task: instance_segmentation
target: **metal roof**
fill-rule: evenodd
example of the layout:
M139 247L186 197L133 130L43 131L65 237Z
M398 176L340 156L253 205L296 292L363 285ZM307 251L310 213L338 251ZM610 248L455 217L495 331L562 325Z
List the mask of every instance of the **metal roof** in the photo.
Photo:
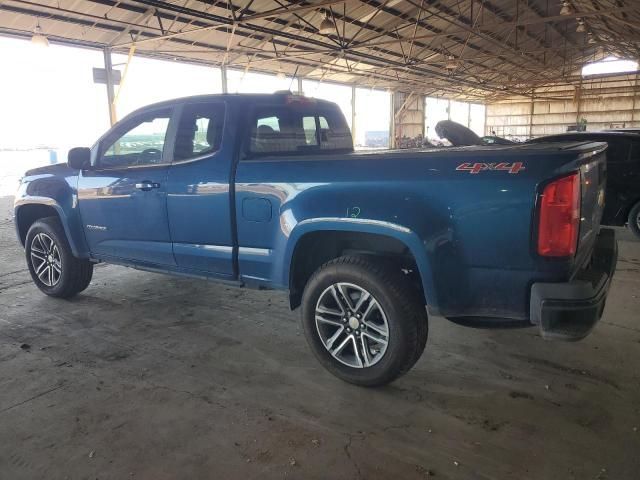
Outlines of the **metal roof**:
M471 99L487 99L530 92L532 88L557 83L577 83L579 69L585 62L608 55L637 59L640 45L640 0L409 0L323 0L290 2L286 0L174 0L5 0L0 2L0 34L30 37L37 23L49 40L93 47L113 47L114 51L126 52L135 43L136 54L251 70L277 72L313 79ZM333 22L334 32L321 34L318 28L326 16ZM576 32L579 23L584 25L585 32Z

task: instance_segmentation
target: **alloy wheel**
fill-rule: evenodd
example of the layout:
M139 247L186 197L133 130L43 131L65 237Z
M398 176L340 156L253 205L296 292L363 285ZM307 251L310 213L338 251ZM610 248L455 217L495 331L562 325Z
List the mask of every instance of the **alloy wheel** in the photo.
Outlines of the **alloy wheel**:
M32 240L30 248L30 256L31 264L36 275L41 282L48 287L53 287L59 283L62 273L62 265L60 253L58 247L53 239L48 235L44 233L37 233Z
M357 368L365 368L373 366L381 360L386 352L389 340L389 327L386 315L378 301L368 291L361 287L351 283L340 282L333 284L323 291L317 302L315 312L315 322L318 333L324 347L338 361L350 367Z

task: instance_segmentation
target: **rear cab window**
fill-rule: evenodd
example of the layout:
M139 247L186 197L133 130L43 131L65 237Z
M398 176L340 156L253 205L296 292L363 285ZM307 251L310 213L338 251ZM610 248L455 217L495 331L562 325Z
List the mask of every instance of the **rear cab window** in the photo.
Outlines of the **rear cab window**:
M305 102L300 104L278 105L267 105L256 107L250 115L246 152L249 157L272 155L291 155L309 153L335 153L352 151L353 145L350 131L341 113L329 106L323 106L313 101Z

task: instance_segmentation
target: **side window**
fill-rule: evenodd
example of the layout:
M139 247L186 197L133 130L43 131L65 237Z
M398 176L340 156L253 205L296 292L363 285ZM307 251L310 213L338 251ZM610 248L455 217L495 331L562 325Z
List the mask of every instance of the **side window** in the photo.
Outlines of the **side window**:
M102 168L116 168L134 166L156 165L163 163L163 154L167 131L171 115L171 109L168 109L145 114L124 126L124 130L117 130L103 141L101 150L102 154L98 161L98 166Z
M623 163L628 161L629 157L629 142L625 141L608 141L608 146L606 152L607 161L611 163Z
M221 103L199 103L197 104L188 104L184 106L176 135L174 154L174 161L186 160L213 153L219 150L221 146L223 134L225 106Z

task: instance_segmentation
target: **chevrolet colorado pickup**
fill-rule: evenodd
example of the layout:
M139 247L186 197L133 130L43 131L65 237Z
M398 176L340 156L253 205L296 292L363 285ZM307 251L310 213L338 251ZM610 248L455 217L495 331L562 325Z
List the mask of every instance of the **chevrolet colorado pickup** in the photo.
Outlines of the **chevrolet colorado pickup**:
M329 371L346 381L365 386L383 385L408 372L426 347L428 315L439 315L466 325L537 325L544 337L578 339L588 334L602 313L616 262L617 248L613 230L600 229L606 178L605 143L568 143L375 152L353 152L351 133L336 104L288 94L199 96L159 103L134 112L115 125L90 148L71 149L67 162L26 172L15 199L15 225L34 284L47 295L68 298L88 287L95 262L108 262L156 272L184 275L242 286L288 290L291 308L300 307L305 336L314 354Z

